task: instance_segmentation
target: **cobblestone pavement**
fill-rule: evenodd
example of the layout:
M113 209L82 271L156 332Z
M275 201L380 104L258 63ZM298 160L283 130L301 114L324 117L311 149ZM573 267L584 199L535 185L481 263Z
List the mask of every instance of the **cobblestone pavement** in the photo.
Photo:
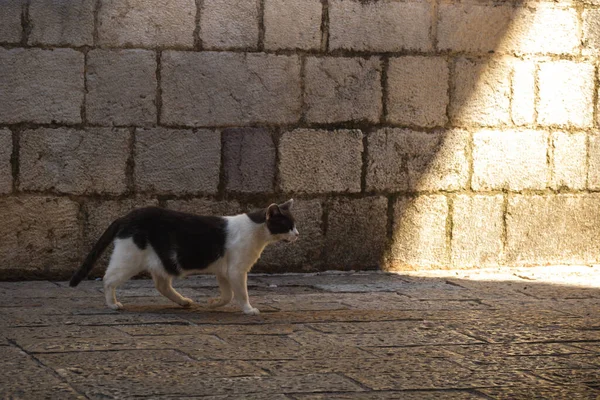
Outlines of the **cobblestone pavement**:
M87 280L74 290L62 282L34 282L0 283L0 398L103 399L109 398L298 399L521 399L544 398L599 399L600 391L600 269L596 267L530 269L393 275L381 273L328 273L308 275L254 275L249 282L252 304L263 311L259 316L245 316L232 306L216 312L203 307L208 297L217 295L214 277L192 277L175 283L182 293L199 303L190 309L180 308L157 294L149 280L130 281L119 293L126 310L117 312L104 308L101 282Z

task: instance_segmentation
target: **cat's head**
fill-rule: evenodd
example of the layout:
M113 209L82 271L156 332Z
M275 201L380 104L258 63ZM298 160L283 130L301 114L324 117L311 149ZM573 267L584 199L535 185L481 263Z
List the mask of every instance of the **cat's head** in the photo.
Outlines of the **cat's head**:
M293 206L293 199L291 199L282 204L271 204L266 210L266 225L274 241L284 240L290 242L297 240L299 235L291 210Z

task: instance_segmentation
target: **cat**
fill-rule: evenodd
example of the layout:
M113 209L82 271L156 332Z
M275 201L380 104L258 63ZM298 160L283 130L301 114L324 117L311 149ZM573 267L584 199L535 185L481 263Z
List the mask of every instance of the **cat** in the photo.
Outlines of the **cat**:
M247 274L268 244L282 240L292 242L299 236L292 213L293 199L281 204L272 204L265 209L233 216L201 216L155 207L139 208L113 222L101 236L70 281L70 286L77 286L89 273L100 256L113 240L115 245L103 281L107 307L116 310L124 308L116 298L116 288L135 275L143 271L150 273L159 292L170 300L187 308L194 301L183 296L172 288L172 277L184 276L194 273L215 273L220 291L220 297L209 300L209 307L214 308L228 304L234 297L244 313L250 315L259 314L259 310L250 305L247 289Z

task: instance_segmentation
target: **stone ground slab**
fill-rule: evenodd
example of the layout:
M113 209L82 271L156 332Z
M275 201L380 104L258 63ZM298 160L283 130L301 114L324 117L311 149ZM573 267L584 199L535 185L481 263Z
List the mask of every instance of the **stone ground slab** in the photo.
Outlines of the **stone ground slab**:
M118 313L104 307L102 281L89 279L73 290L64 282L0 282L0 398L123 399L142 397L161 399L265 399L288 400L345 399L462 399L600 398L600 267L556 267L475 271L431 271L394 274L379 272L252 275L249 280L250 299L262 312L257 316L244 316L232 304L216 311L206 308L206 300L219 292L214 277L192 277L175 283L175 287L198 303L184 309L157 295L151 280L130 280L117 294L126 308Z

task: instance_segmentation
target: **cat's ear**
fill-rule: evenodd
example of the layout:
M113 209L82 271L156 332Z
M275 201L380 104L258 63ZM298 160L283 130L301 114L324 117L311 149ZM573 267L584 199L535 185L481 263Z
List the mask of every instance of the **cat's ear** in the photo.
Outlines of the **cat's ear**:
M295 200L291 199L287 201L279 206L280 208L280 209L288 211L292 209L294 201Z
M266 219L268 220L271 218L276 215L280 215L281 213L281 211L278 205L274 203L267 208L266 215Z

